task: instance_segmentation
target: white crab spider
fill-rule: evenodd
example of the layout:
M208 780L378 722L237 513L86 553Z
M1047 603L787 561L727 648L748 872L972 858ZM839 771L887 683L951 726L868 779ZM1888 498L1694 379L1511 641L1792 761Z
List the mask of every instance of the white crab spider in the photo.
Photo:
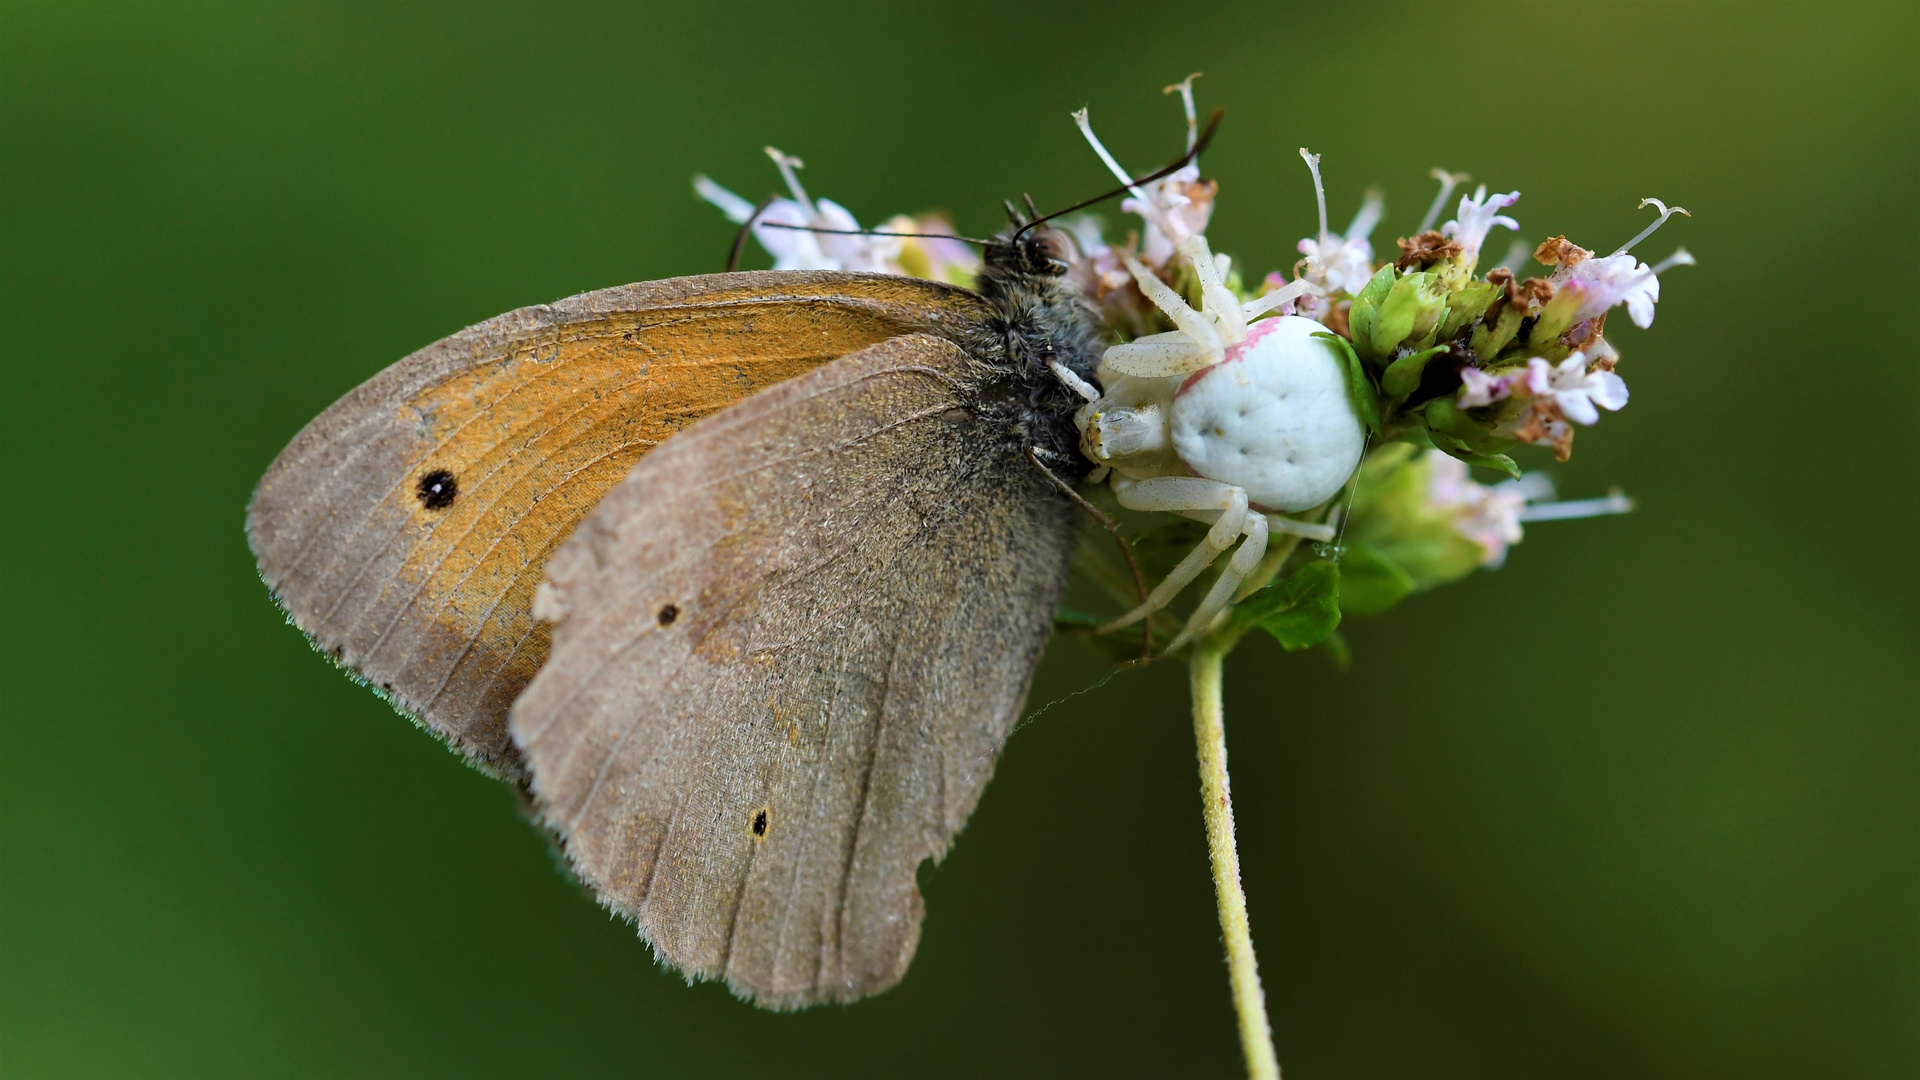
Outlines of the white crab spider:
M1173 512L1213 524L1204 540L1134 609L1101 629L1110 631L1138 621L1161 609L1226 550L1239 543L1226 568L1167 651L1208 630L1264 556L1270 531L1333 540L1331 527L1300 522L1278 515L1322 505L1345 486L1364 450L1364 431L1349 399L1344 363L1330 342L1312 336L1326 329L1316 321L1292 315L1249 322L1314 288L1300 280L1243 305L1223 283L1228 259L1212 255L1202 234L1181 239L1177 250L1192 262L1201 285L1202 307L1197 312L1173 289L1129 256L1125 263L1144 293L1179 329L1107 349L1098 368L1101 392L1063 369L1060 377L1090 402L1075 414L1085 455L1097 465L1092 480L1109 480L1119 504L1132 510Z

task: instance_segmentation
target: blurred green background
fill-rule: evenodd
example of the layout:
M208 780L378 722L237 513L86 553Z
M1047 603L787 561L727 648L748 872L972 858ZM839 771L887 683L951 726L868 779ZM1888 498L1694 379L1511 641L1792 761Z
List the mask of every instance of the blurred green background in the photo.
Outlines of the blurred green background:
M1690 247L1701 266L1669 274L1653 331L1615 324L1634 403L1587 433L1558 477L1570 497L1624 485L1642 504L1635 517L1533 527L1506 567L1349 626L1352 671L1252 641L1230 662L1228 722L1247 885L1282 1058L1291 1078L1920 1076L1920 762L1910 417L1920 382L1895 333L1915 311L1920 23L1909 5L1236 5L96 6L0 6L0 432L7 497L0 680L8 776L0 791L0 1070L9 1076L762 1075L1230 1076L1240 1069L1207 870L1181 668L1162 664L1062 701L1019 732L961 843L929 880L924 945L904 985L866 1004L773 1016L656 969L642 943L562 880L510 797L316 657L267 601L240 532L248 491L283 443L338 395L416 347L506 309L618 283L718 269L731 230L688 190L697 169L755 198L775 189L764 143L805 156L809 185L863 217L942 206L968 231L993 228L1006 195L1060 206L1105 181L1067 116L1084 104L1121 160L1145 170L1179 147L1177 108L1159 87L1197 69L1201 102L1230 112L1205 168L1224 185L1212 238L1253 269L1290 265L1315 212L1298 145L1324 153L1336 229L1374 181L1390 198L1378 243L1411 231L1442 164L1525 194L1515 211L1533 240L1558 232L1607 251L1648 221L1648 194L1692 208L1642 253ZM1030 709L1097 683L1101 664L1077 643L1048 656Z

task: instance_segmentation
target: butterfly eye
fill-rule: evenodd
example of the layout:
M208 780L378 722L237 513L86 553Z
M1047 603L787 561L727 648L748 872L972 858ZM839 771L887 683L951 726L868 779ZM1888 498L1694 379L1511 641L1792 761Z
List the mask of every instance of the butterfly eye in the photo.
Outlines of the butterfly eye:
M1035 232L1026 242L1026 261L1033 271L1051 276L1063 276L1070 270L1070 266L1062 257L1062 246L1057 235L1049 231Z
M443 469L437 469L424 474L418 482L416 494L425 509L432 510L441 510L451 505L454 501L458 492L458 485L452 473Z

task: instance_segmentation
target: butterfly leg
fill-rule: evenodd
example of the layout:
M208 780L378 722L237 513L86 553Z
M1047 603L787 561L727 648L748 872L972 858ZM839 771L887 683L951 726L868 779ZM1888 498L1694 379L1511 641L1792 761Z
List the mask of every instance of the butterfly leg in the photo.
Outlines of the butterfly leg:
M1182 644L1218 614L1239 584L1258 562L1265 549L1268 529L1265 516L1249 509L1246 492L1237 486L1196 477L1156 477L1140 480L1115 477L1114 494L1124 508L1148 511L1173 511L1213 521L1208 534L1135 609L1101 627L1101 633L1130 625L1165 607L1221 553L1246 538L1223 576L1223 584L1216 584L1179 639Z

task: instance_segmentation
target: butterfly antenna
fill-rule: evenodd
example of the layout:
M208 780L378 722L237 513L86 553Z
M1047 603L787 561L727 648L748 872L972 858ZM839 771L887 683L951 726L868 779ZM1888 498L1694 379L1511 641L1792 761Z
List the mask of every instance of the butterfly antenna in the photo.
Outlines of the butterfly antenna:
M1028 232L1046 222L1067 214L1083 209L1128 192L1137 186L1157 181L1185 167L1197 158L1208 145L1224 115L1224 109L1216 109L1193 146L1179 159L1149 175L1095 197L1035 219L1027 223L1014 237L1015 244Z
M1119 524L1080 494L1040 460L1039 451L1030 445L1026 450L1026 456L1042 474L1114 537L1132 576L1142 604L1146 604L1149 593L1142 574L1130 544L1120 530ZM1152 643L1151 618L1142 622L1143 646L1140 663L1152 658Z
M951 239L984 246L989 242L985 239L966 237L950 233L903 232L882 230L854 229L840 229L772 222L765 222L762 227L804 231L820 234L878 236L886 237Z
M746 239L758 218L777 200L778 196L770 196L755 208L746 221L742 223L733 240L725 266L725 272L736 272Z

